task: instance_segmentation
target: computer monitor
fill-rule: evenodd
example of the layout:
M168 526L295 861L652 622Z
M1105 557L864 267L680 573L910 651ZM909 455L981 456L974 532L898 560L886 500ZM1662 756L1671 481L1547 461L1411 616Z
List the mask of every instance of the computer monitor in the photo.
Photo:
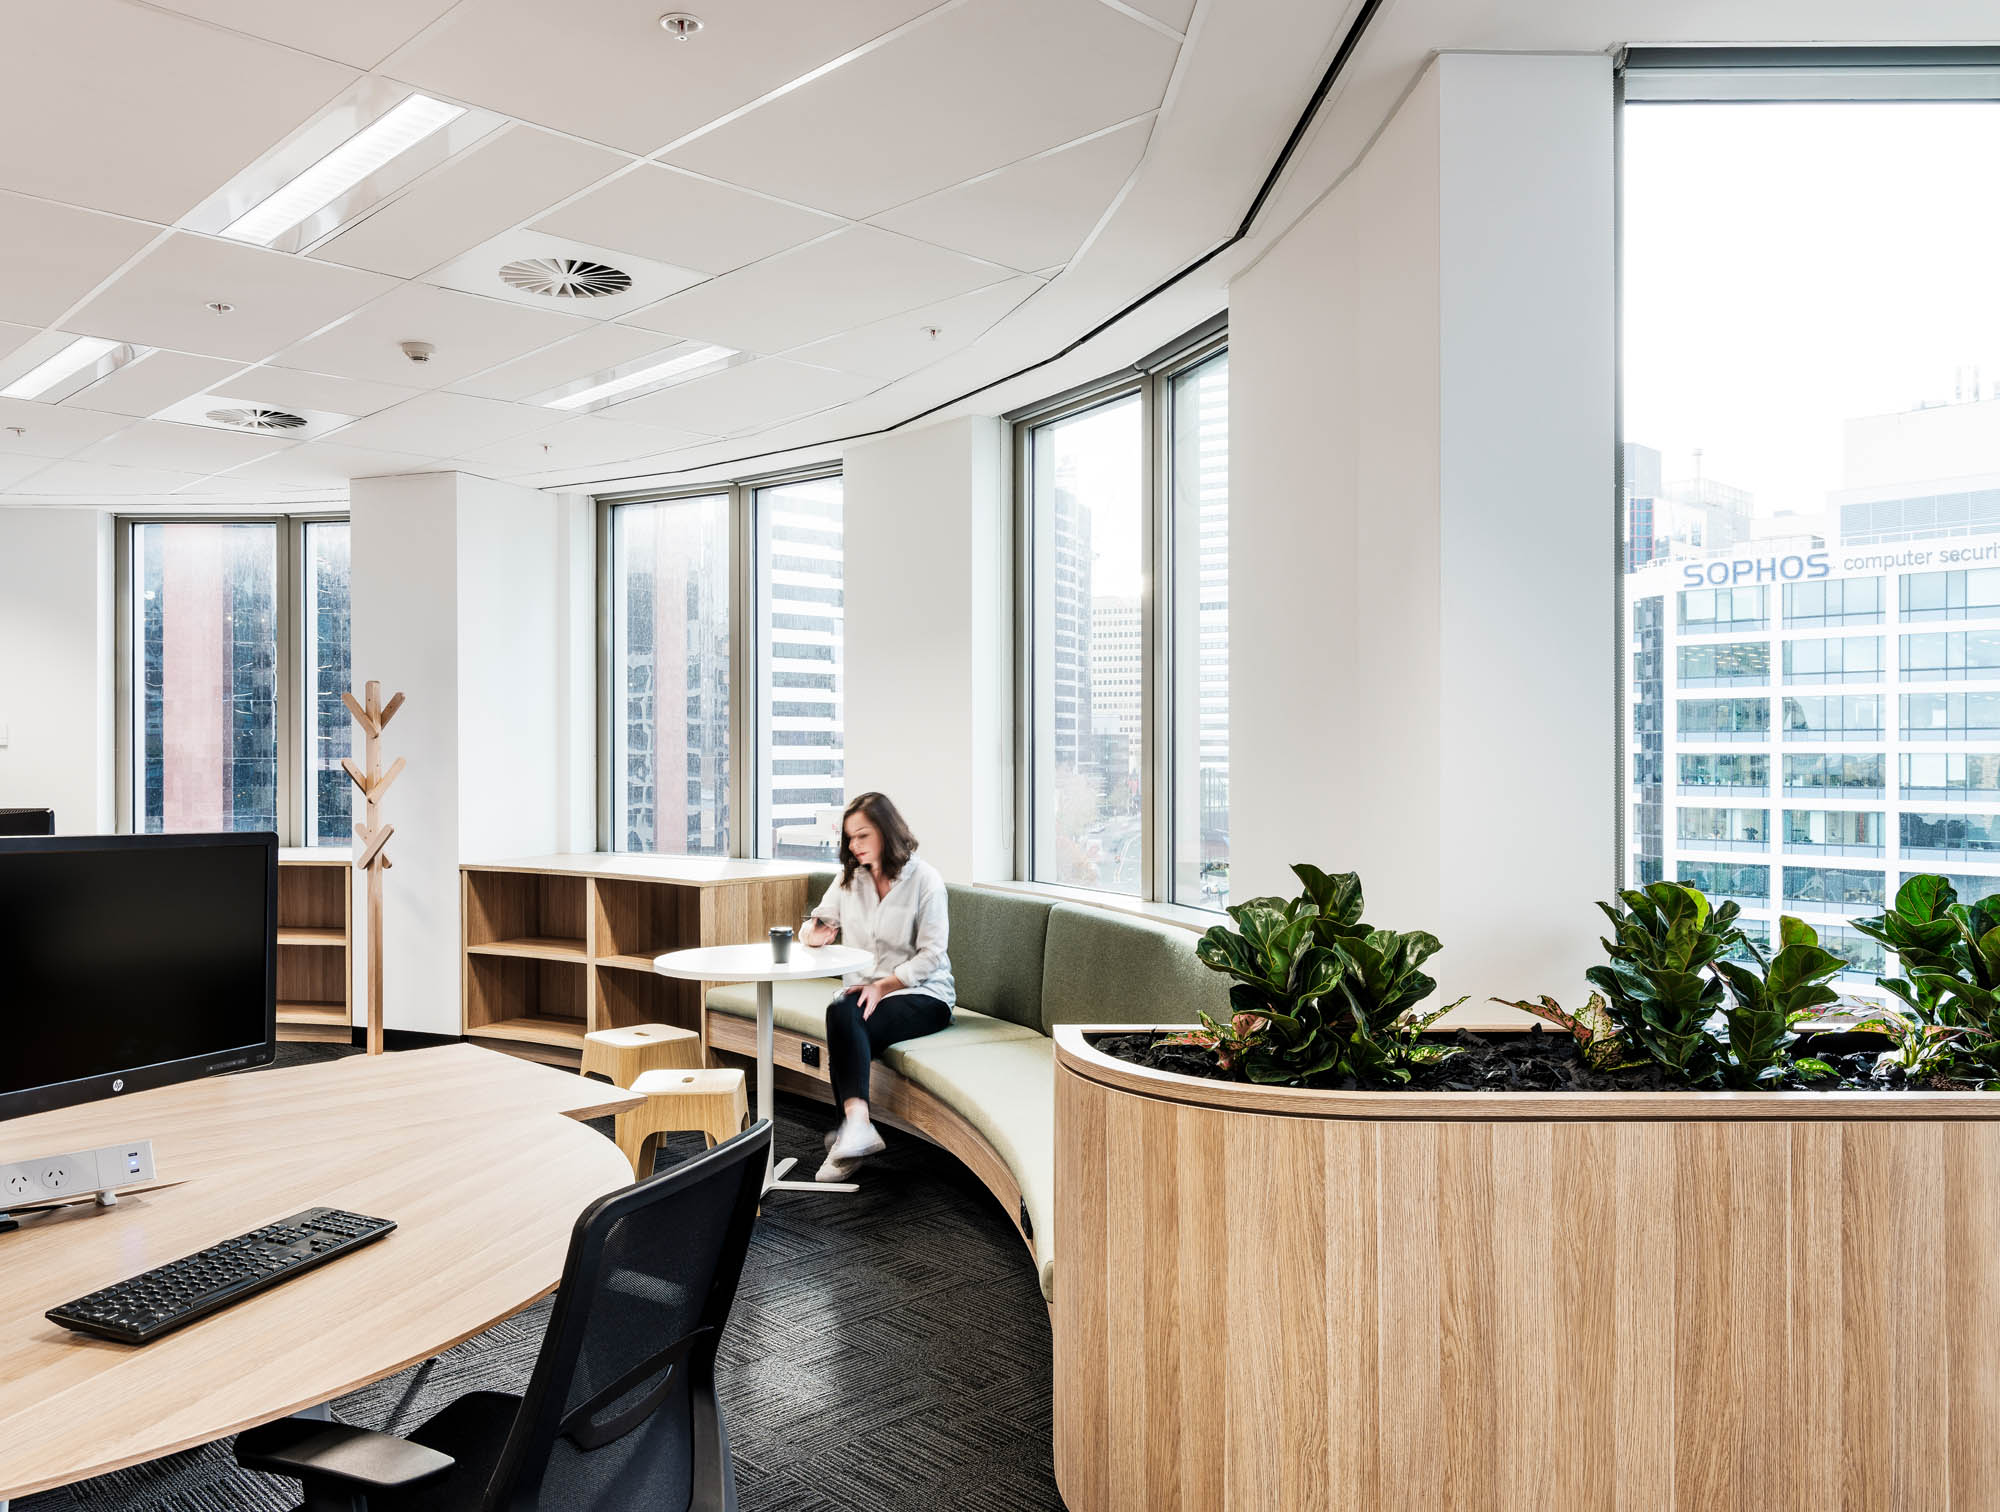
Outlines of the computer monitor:
M46 836L55 834L53 809L39 808L6 807L0 809L0 837Z
M263 1064L275 1058L277 841L270 833L0 839L0 1119Z

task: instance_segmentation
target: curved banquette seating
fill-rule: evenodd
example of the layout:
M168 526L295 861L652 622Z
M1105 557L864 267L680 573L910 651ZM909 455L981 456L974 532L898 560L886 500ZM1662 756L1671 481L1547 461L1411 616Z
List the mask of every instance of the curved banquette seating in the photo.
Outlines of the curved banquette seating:
M960 1002L948 1030L889 1048L876 1067L870 1102L878 1119L926 1137L960 1158L1000 1200L1035 1258L1044 1297L1052 1300L1054 1277L1054 1025L1073 1022L1190 1023L1200 1010L1227 1012L1227 982L1195 960L1195 932L1130 915L953 883L949 890L950 952ZM832 1100L827 1084L824 1014L839 984L817 980L774 984L775 1060L783 1084ZM709 990L704 1030L713 1049L747 1056L754 1054L755 987L733 984ZM830 879L830 872L810 884L815 901Z

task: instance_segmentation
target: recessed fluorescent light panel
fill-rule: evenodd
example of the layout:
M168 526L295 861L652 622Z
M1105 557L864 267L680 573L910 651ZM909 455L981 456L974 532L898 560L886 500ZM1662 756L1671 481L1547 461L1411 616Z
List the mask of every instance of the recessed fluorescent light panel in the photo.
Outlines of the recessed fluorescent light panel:
M552 389L528 402L566 411L581 411L599 408L618 399L629 398L717 370L744 354L720 345L682 346L664 355L659 354Z
M451 105L420 94L412 94L223 228L219 235L265 247L345 194L394 159L467 113L463 107Z
M97 337L73 337L58 351L0 389L0 397L55 403L72 395L152 350Z

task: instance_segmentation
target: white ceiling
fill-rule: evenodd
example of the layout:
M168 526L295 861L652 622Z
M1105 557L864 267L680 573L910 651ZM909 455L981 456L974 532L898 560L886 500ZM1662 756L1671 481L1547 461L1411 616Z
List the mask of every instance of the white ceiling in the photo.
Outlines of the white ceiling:
M0 500L304 505L340 497L351 477L453 466L550 488L672 472L893 423L1063 347L1232 230L1338 40L1349 5L1312 0L689 0L706 29L682 44L656 25L664 5L610 0L349 0L317 8L251 0L70 0L19 9L0 59L0 134L25 147L0 161L0 387L77 335L159 349L54 404L0 399ZM414 89L469 107L491 129L294 253L209 236L217 196L320 141L364 93L377 110ZM744 354L732 366L583 414L528 401L687 343L722 343ZM520 293L497 279L501 261L548 254L593 257L631 273L632 292L596 302ZM313 426L291 437L219 430L205 413L248 402L309 413ZM407 340L436 347L422 366L401 354Z

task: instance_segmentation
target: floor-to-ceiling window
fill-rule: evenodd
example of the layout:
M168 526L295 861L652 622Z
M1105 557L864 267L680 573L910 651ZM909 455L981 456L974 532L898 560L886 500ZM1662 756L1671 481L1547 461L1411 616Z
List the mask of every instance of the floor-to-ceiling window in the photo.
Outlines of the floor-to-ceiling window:
M612 850L823 861L834 856L845 783L843 724L844 559L842 479L838 473L819 472L750 479L672 495L603 501L600 843Z
M609 513L610 579L608 678L611 848L617 850L727 856L731 849L731 748L730 495L720 492L612 507Z
M843 692L843 479L832 476L781 482L754 489L757 620L757 855L792 860L832 860L836 853L838 816L844 793Z
M1980 74L1834 53L1793 59L1635 55L1624 77L1621 256L1625 687L1625 881L1671 876L1735 897L1767 929L1780 911L1798 913L1840 943L1850 914L1877 910L1902 876L1947 862L1973 894L2000 889L2000 854L1985 850L1987 829L2000 830L2000 791L1966 776L2000 764L2000 722L1981 713L2000 696L2000 360L1999 199L1978 189L2000 168L2000 107ZM1781 856L1768 868L1723 857L1748 831L1704 821L1716 801L1686 775L1748 763L1813 803L1757 830ZM1807 860L1829 854L1880 858L1866 871ZM1856 946L1851 976L1872 977L1876 958ZM1770 679L1773 697L1726 692ZM1679 771L1680 786L1661 793L1660 771Z
M1027 879L1217 909L1228 901L1228 361L1220 336L1211 335L1159 363L1052 406L1016 417L1021 565L1021 654L1019 866Z
M349 753L351 725L339 695L348 687L348 528L345 520L202 520L136 519L122 522L121 554L127 590L120 615L125 698L120 708L124 821L137 833L273 830L290 843L339 846L351 843L347 783L339 761Z

